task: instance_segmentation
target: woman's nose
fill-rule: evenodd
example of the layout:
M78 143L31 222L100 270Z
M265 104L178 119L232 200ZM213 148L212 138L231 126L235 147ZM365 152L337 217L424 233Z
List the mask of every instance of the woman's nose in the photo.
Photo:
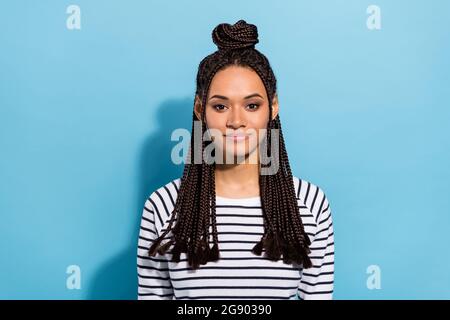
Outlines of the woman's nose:
M245 119L245 115L242 114L240 109L238 108L232 108L231 112L229 114L227 125L228 127L237 128L242 127L240 126L245 126L246 122Z

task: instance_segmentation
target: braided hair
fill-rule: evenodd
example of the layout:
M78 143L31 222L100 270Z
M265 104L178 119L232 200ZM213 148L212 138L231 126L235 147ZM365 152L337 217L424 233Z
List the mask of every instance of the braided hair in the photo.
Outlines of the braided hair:
M259 176L260 193L264 225L264 232L259 242L253 247L252 252L259 256L264 252L264 257L277 262L281 257L286 264L302 264L304 268L310 268L312 264L308 256L310 240L304 230L297 203L294 184L283 137L279 115L272 119L272 99L276 93L276 78L267 58L254 47L259 42L257 27L241 19L232 25L223 23L216 26L212 33L213 42L217 45L218 50L204 58L199 65L196 81L196 94L202 101L202 118L198 119L194 111L192 129L194 133L194 122L202 119L202 135L206 131L205 110L207 95L212 79L217 72L233 65L252 68L263 81L269 100L270 115L267 127L266 136L269 151L271 148L271 129L277 129L279 133L279 147L280 161L279 170L272 174ZM219 257L218 239L216 222L215 163L206 163L203 158L200 164L189 161L185 164L177 199L167 229L151 244L148 255L153 256L157 253L164 255L171 245L172 262L180 262L180 253L186 253L189 266L194 269L211 261L217 261ZM201 146L193 146L198 142L192 135L187 159L192 159L194 149L201 147L202 153L210 142L201 140ZM160 244L171 229L174 235L164 245ZM212 230L213 245L210 249L210 225Z

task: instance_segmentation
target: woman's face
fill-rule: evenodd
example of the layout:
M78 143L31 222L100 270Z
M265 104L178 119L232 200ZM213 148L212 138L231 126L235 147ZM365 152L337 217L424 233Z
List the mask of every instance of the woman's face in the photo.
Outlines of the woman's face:
M267 129L269 118L269 102L263 82L253 69L240 66L229 66L219 72L213 77L206 102L206 123L215 146L217 162L221 154L223 163L230 164L240 162L244 160L248 163L258 163L258 153L260 142L266 137L263 129ZM202 119L201 114L201 101L197 96L195 106L195 111L198 119ZM275 118L278 113L278 103L276 94L272 104L273 114L271 118Z

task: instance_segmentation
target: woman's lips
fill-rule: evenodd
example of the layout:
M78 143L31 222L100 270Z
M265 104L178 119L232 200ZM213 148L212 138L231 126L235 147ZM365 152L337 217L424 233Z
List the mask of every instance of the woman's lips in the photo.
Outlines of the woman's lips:
M247 139L248 137L248 135L226 135L226 138L236 142L243 141Z

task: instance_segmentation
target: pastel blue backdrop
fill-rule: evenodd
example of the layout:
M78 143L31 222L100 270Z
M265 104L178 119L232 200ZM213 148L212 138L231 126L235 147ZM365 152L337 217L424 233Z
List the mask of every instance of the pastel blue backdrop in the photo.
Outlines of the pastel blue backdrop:
M336 256L335 299L450 299L450 145L449 141L450 5L448 1L365 0L329 1L105 1L21 1L2 1L0 13L0 251L0 299L137 299L136 250L139 221L145 199L156 188L181 175L182 167L170 163L170 152L175 143L170 140L172 129L183 127L191 130L191 116L197 66L202 58L216 49L211 39L211 30L219 23L243 19L258 26L260 42L257 46L270 60L278 80L281 118L293 173L320 186L329 197L334 219ZM81 290L66 289L66 267L77 264L81 269ZM74 4L81 8L81 30L66 29L67 7ZM381 8L381 30L369 30L366 25L368 6L373 4ZM382 288L369 290L367 268L372 265L380 266Z

